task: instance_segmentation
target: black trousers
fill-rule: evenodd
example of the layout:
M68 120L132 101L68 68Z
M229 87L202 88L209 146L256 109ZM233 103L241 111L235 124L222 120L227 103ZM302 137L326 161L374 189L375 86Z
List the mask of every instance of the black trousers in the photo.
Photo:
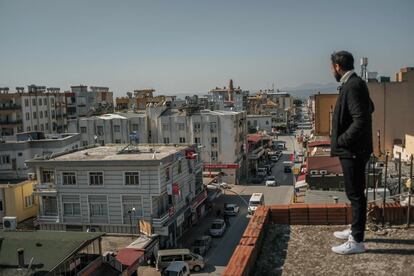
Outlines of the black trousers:
M369 159L369 156L358 156L354 158L341 158L340 160L343 171L344 180L345 184L345 189L347 197L351 203L352 213L352 226L351 224L352 235L356 242L362 242L364 238L364 234L365 230L366 222L367 200L364 192L366 184L365 175L365 168L367 163Z

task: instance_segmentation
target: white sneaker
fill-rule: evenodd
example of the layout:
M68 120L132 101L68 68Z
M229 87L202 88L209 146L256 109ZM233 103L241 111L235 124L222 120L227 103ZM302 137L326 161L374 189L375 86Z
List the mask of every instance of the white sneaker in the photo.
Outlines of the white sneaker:
M354 254L362 253L365 252L365 247L363 242L358 243L358 242L355 241L352 235L349 235L348 241L344 243L341 245L332 247L332 251L335 253L343 255Z
M334 232L334 236L339 239L347 240L351 234L351 229L346 229L342 231L336 231Z

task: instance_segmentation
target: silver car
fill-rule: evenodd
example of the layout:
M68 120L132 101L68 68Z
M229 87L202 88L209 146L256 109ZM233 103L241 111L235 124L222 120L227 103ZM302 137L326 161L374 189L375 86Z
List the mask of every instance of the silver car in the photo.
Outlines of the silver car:
M226 225L224 220L222 219L215 219L214 221L213 219L211 226L209 230L211 236L215 237L219 237L223 236L226 229Z
M239 210L239 206L236 204L226 204L224 208L224 213L230 216L236 216L238 214Z

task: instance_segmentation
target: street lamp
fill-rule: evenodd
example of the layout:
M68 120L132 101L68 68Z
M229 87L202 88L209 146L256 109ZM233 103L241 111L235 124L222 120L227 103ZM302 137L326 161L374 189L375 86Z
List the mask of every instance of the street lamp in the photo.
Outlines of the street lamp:
M131 208L129 211L128 209L128 213L130 220L130 226L131 236L133 239L133 233L132 218L132 214L133 212L135 216L135 207Z

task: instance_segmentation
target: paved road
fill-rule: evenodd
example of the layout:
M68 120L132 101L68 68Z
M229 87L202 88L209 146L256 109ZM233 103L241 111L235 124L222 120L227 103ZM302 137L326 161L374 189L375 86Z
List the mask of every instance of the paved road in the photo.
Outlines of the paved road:
M275 175L280 185L276 187L266 187L264 183L260 184L239 185L235 186L231 189L236 195L227 191L215 201L215 207L221 207L226 203L237 203L240 207L240 211L239 215L230 219L230 227L222 238L213 238L213 246L206 256L207 264L204 270L196 275L221 275L225 268L235 248L238 244L245 229L249 221L247 214L247 207L243 201L248 201L252 193L259 192L265 194L265 204L290 204L293 193L293 178L292 174L283 173L283 161L290 160L290 155L293 151L293 147L294 137L282 136L278 139L286 142L287 150L283 152L282 158L276 163L272 169L272 174ZM211 212L203 221L200 225L193 229L188 235L190 238L203 233L208 229L211 220L215 218L215 212ZM294 146L298 149L298 145Z

